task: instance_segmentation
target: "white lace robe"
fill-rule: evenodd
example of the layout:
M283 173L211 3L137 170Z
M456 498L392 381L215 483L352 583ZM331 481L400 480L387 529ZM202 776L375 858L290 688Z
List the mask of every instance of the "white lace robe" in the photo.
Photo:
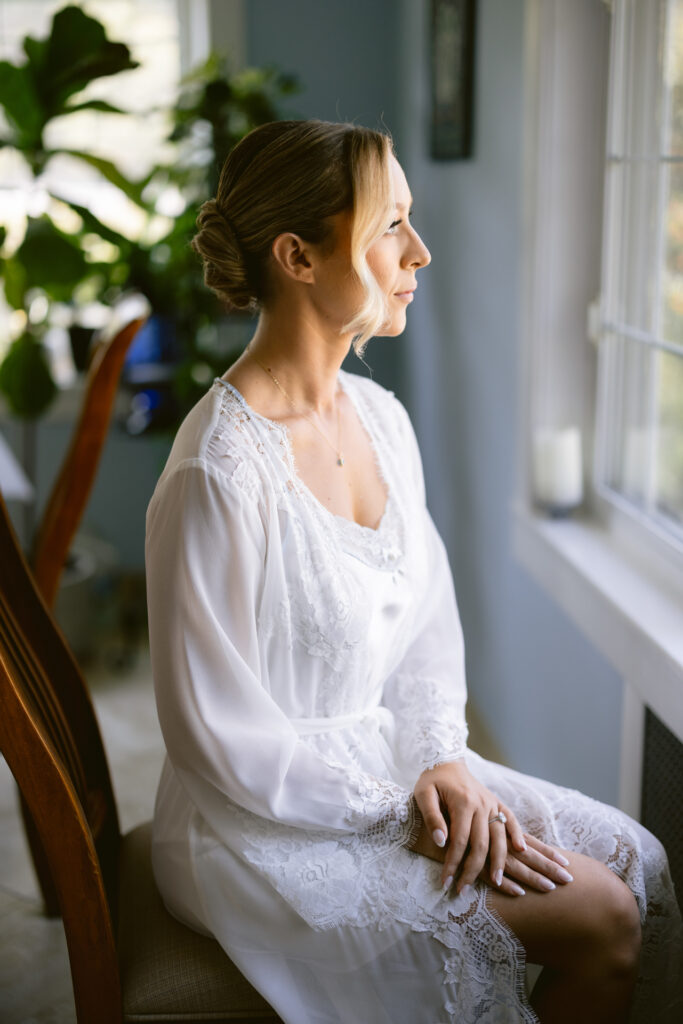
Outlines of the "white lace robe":
M586 797L487 762L466 749L464 655L461 631L446 553L426 509L420 460L409 419L395 397L369 381L342 372L339 379L368 433L389 496L378 530L361 527L327 511L297 476L287 430L253 412L233 387L219 379L184 421L148 509L146 550L151 649L159 715L168 754L158 791L152 856L158 885L170 912L198 930L212 933L288 1024L394 1024L535 1021L524 993L524 953L515 936L488 906L483 883L458 898L440 889L440 866L405 849L415 829L411 791L423 768L464 756L472 772L514 809L524 828L548 841L598 857L628 882L637 897L647 932L637 1021L674 1020L663 1007L671 1001L678 921L665 859L658 843L636 823Z

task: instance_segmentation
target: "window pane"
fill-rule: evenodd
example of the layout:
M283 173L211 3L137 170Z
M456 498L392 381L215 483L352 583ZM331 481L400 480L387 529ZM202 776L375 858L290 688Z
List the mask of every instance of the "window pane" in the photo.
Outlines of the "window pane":
M609 389L605 397L609 424L606 441L605 483L617 492L641 511L674 530L683 526L683 357L613 335L606 342L606 358L608 362Z
M681 345L683 351L683 167L675 166L665 171L668 181L668 185L664 227L664 267L661 298L662 304L661 334L664 339Z
M652 395L654 368L650 350L628 339L613 337L609 341L610 379L610 393L608 397L611 424L608 453L607 483L640 507L647 506L650 488Z
M661 173L659 163L640 161L625 161L613 165L610 169L609 186L613 191L610 240L613 256L605 297L605 314L608 322L630 326L649 333L656 330L660 303L659 292L660 273L659 258L661 247L659 218L659 184Z
M683 1L676 0L670 5L669 18L669 27L667 37L666 68L666 85L669 91L668 104L666 151L671 155L683 157Z
M683 358L664 351L658 355L659 397L659 419L657 456L657 478L656 503L660 512L683 523Z
M614 6L612 63L610 67L609 129L603 261L603 337L600 367L598 461L600 482L623 507L624 502L648 521L678 540L683 536L683 0L616 0Z

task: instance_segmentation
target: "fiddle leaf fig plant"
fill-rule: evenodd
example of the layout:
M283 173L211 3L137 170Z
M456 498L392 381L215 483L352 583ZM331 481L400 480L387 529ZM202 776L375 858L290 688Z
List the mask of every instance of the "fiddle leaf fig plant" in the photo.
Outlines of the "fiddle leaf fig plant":
M24 62L0 61L0 105L5 113L6 129L0 140L0 148L11 148L21 155L37 187L52 157L65 154L88 165L142 207L145 182L130 182L112 162L92 154L64 147L49 146L46 140L48 126L55 120L87 109L122 115L126 112L106 100L83 98L83 90L95 80L139 67L125 44L108 40L103 24L72 4L55 13L47 39L24 38ZM83 231L70 235L55 225L49 190L44 189L48 197L47 212L41 217L28 217L24 240L10 253L0 251L0 265L6 301L16 310L23 311L28 324L29 297L41 294L53 302L70 302L80 283L100 277L100 288L108 286L109 267L91 262L83 243ZM16 416L34 419L46 409L57 391L41 343L47 320L31 325L8 348L0 370L0 388ZM4 230L0 246L5 244Z
M26 59L22 65L0 60L0 100L9 126L9 135L0 140L1 145L9 145L21 152L35 175L40 175L50 157L59 152L66 152L90 162L88 155L64 149L50 149L45 146L45 129L54 118L87 109L106 111L110 113L126 113L113 105L98 99L78 100L77 95L96 79L136 68L138 64L133 60L126 44L108 41L103 25L76 6L67 6L55 14L49 36L42 41L27 35L23 43Z
M36 296L42 309L62 302L76 308L82 295L109 305L124 291L140 291L177 339L174 374L178 418L196 398L213 372L224 369L234 355L220 339L216 325L223 314L218 302L203 285L200 264L190 246L198 205L216 192L221 165L231 148L253 127L279 117L279 101L299 88L294 78L272 69L249 69L232 75L224 59L214 54L181 81L177 102L171 110L170 159L133 181L115 163L93 152L51 144L48 129L56 121L88 109L121 117L127 113L109 100L90 98L84 91L94 81L138 68L126 44L108 40L104 26L77 6L70 5L55 13L46 39L24 38L22 62L0 61L0 104L7 124L0 145L20 153L32 175L35 191L45 196L45 213L28 217L24 239L9 252L4 234L0 234L0 271L7 303L24 317L25 330L8 348L0 370L0 388L16 415L35 419L46 409L55 392L42 343L51 316L34 323L29 312ZM84 203L55 193L45 174L51 159L65 155L88 166L142 210L144 223L160 225L156 204L170 189L175 195L177 214L167 220L167 230L132 238L102 222ZM43 382L29 395L31 380Z

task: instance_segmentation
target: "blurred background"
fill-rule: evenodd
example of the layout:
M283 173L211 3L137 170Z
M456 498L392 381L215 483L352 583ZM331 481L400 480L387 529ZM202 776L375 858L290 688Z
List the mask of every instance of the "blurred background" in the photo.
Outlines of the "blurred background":
M243 316L227 316L202 289L188 242L199 202L211 194L226 150L253 125L280 116L353 121L390 131L414 196L414 223L432 253L432 265L422 273L404 337L371 342L366 357L376 380L396 392L411 414L422 450L430 509L449 551L466 641L471 710L486 749L521 771L552 779L640 814L650 727L672 778L660 775L654 789L683 784L683 619L681 615L683 382L675 257L681 206L669 177L652 200L649 179L609 180L627 165L610 150L636 79L614 84L615 53L609 34L615 10L633 33L633 4L600 0L448 0L87 0L53 23L63 5L46 0L0 0L0 59L0 98L7 123L0 155L0 212L4 298L0 300L0 434L35 486L35 503L10 503L17 528L27 543L73 428L90 338L125 296L142 295L155 314L128 352L113 423L79 540L97 565L80 604L61 594L62 616L85 665L104 651L114 672L134 661L144 641L144 520L146 507L181 417L248 340L253 323ZM668 329L632 316L635 328L614 328L619 291L632 295L632 276L605 283L605 247L635 252L649 239L648 202L660 211L656 237L673 325L662 346L671 362L662 385L662 361L645 365ZM569 427L579 439L579 483L567 499L540 497L534 445L541 428L558 434ZM676 0L656 0L674 47L650 60L663 108L679 98L681 18ZM605 219L605 194L617 199L646 194L642 225L617 238L618 211ZM597 412L606 363L617 360L613 421L624 428L616 442ZM614 522L628 504L641 520L649 508L656 538L636 546ZM636 328L649 337L647 355L598 354L607 334L624 347ZM45 92L31 96L18 69L42 61ZM36 44L22 48L25 35L43 40L57 36L51 65ZM667 442L656 462L648 425ZM658 381L655 407L644 400L649 375ZM101 22L114 50L78 14ZM87 614L97 621L78 633ZM651 150L662 153L661 132Z

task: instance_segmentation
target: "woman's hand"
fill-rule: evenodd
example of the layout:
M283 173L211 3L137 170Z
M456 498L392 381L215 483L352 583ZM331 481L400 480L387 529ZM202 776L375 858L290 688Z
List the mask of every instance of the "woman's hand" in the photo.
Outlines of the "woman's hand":
M531 836L525 837L513 813L470 774L463 761L449 762L422 773L415 788L415 797L424 822L411 850L443 863L442 883L449 888L460 867L456 891L460 892L479 877L510 895L523 895L524 891L517 882L521 882L539 891L550 891L557 883L564 884L572 880L566 869L568 862L560 852ZM505 824L499 820L491 822L501 811L506 817Z
M421 774L415 787L414 794L424 822L424 829L436 848L444 848L442 882L447 887L451 885L459 870L456 892L475 881L482 871L488 858L491 878L499 888L502 884L508 853L508 834L514 851L525 852L526 845L521 829L514 815L495 795L472 776L463 761L455 761L440 765ZM507 819L506 824L499 821L488 824L501 810Z

